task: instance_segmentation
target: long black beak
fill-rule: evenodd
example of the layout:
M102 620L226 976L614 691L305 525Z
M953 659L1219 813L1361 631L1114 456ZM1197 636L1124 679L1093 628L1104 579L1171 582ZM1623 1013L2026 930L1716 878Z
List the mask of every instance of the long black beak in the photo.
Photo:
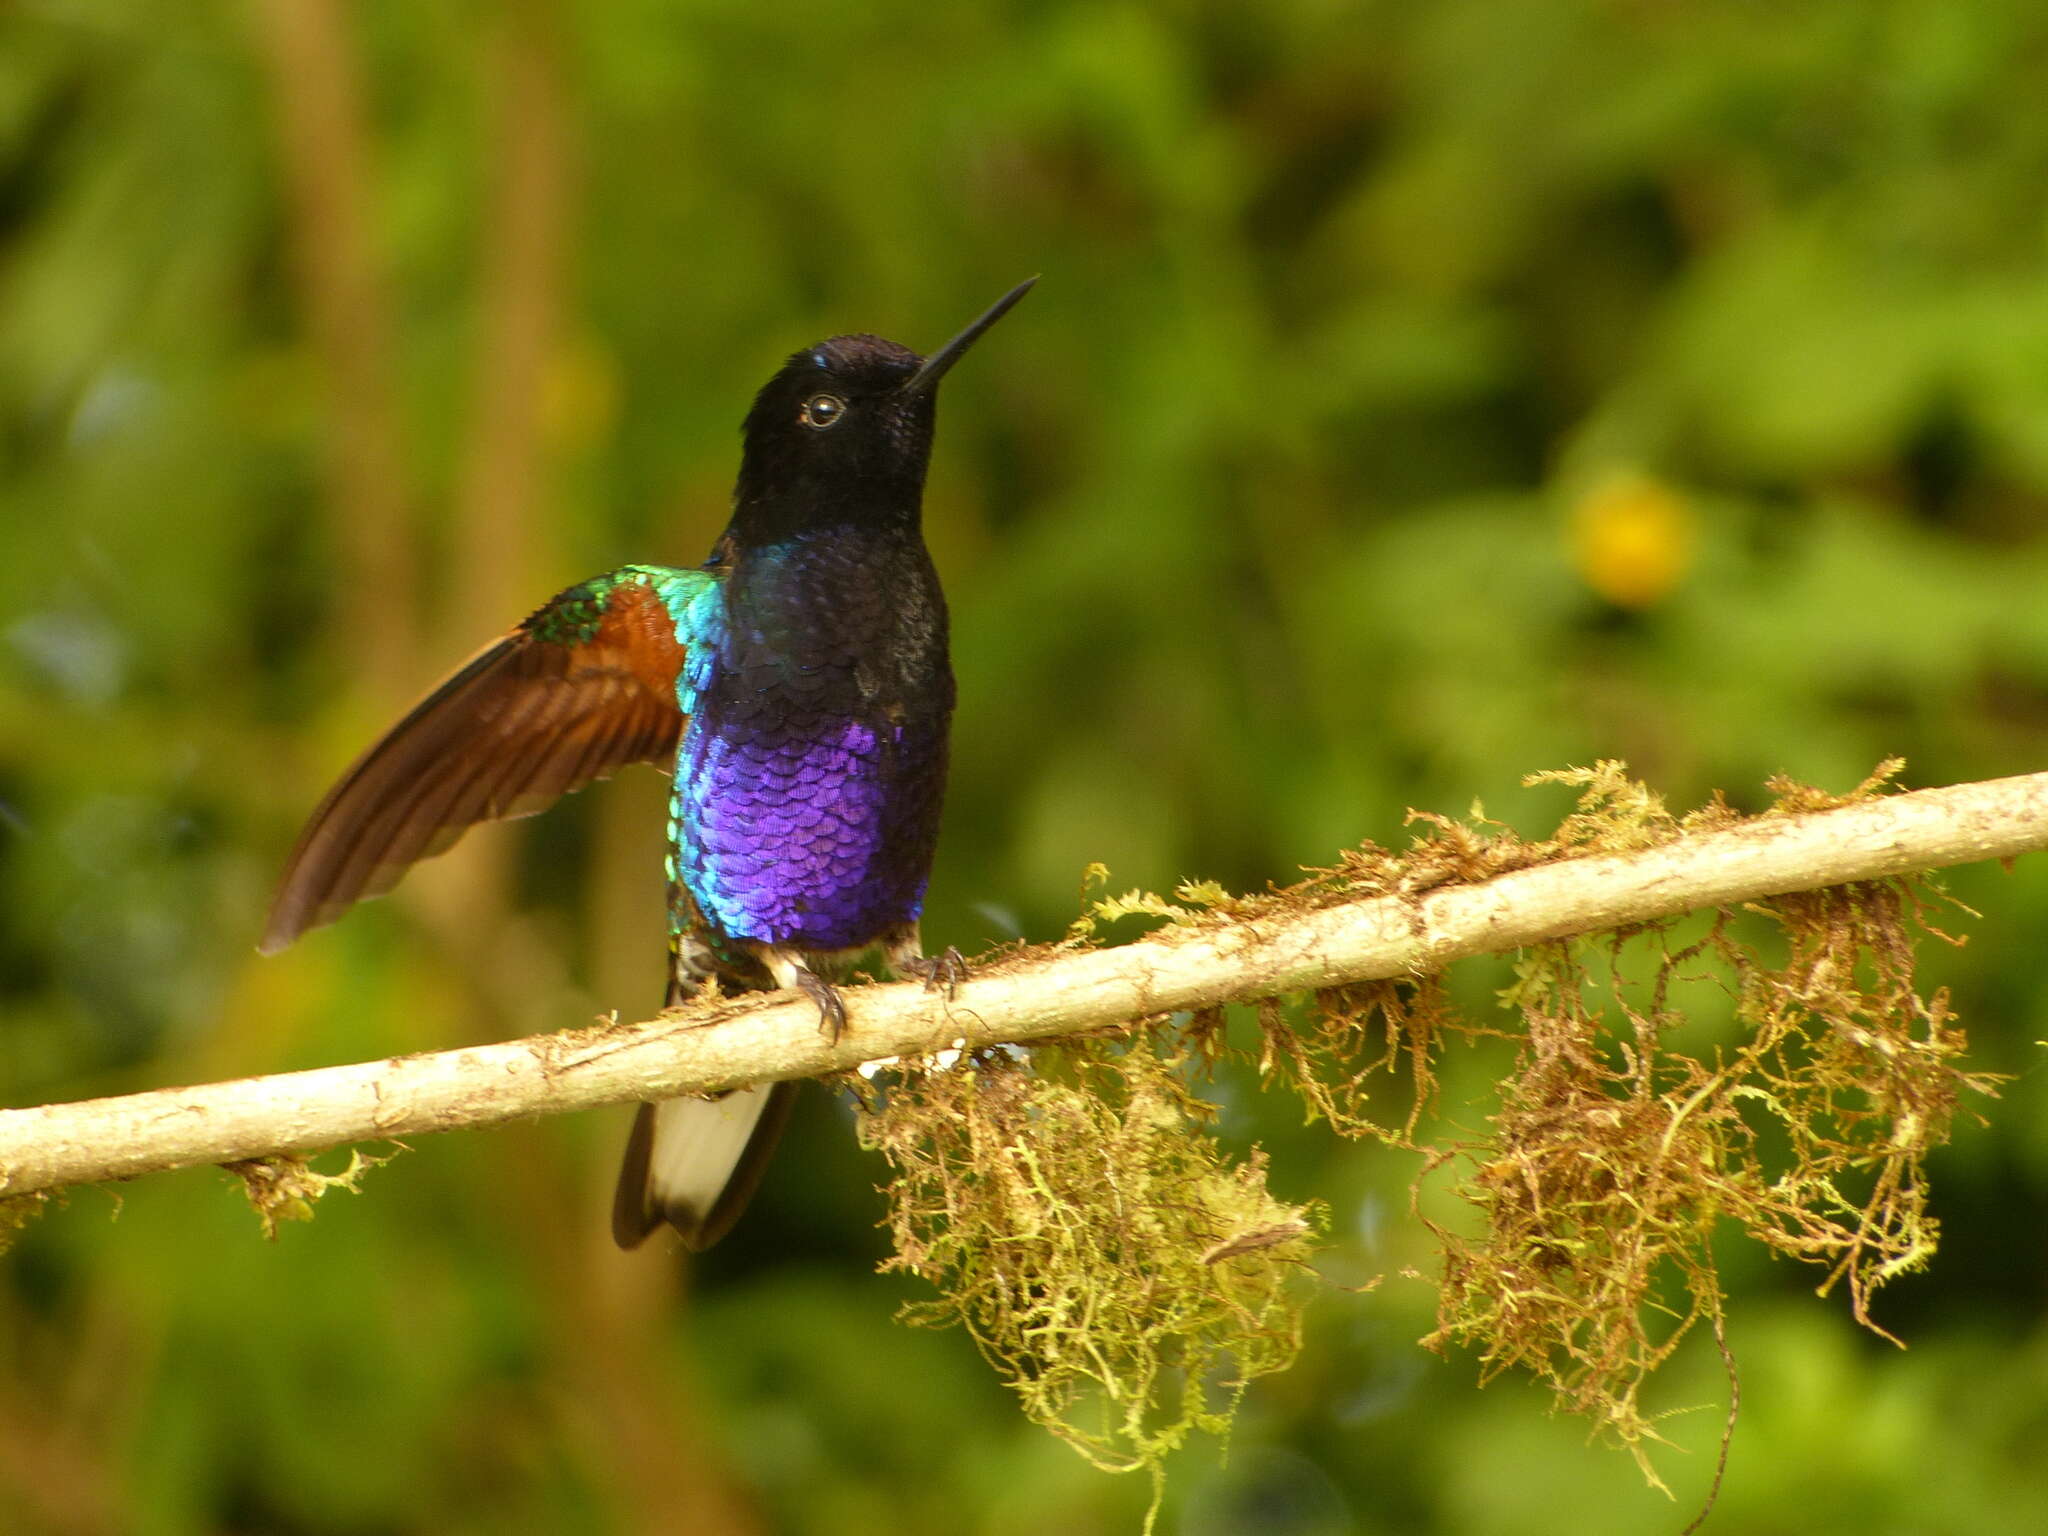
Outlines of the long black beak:
M936 387L941 378L977 340L1029 292L1038 279L1034 275L1015 286L972 323L925 360L917 372L900 387L907 393L927 392Z

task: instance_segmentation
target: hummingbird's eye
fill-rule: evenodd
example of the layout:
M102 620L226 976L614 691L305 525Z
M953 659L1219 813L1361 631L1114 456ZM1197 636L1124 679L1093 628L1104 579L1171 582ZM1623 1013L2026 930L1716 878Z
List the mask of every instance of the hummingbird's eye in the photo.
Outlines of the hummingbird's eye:
M800 419L805 426L821 430L832 426L842 419L846 409L846 402L840 397L827 393L821 393L808 398L801 407Z

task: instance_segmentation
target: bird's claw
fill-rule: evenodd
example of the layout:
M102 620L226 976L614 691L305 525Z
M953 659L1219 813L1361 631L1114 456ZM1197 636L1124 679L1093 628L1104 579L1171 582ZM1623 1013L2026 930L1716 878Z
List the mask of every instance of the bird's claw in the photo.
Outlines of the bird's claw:
M814 1002L819 1011L819 1028L831 1043L836 1044L844 1034L848 1021L845 1005L838 989L809 969L805 968L797 971L796 982L799 989Z
M967 978L967 967L957 947L950 946L937 956L920 956L902 961L897 968L909 977L922 979L927 992L938 991L943 987L949 999L954 996L960 983Z

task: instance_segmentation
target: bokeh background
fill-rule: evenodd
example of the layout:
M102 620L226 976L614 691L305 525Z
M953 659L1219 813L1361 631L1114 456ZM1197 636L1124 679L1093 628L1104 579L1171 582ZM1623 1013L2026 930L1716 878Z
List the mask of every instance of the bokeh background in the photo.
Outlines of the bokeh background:
M1029 272L1042 285L950 380L926 523L957 612L958 760L926 933L964 948L1060 930L1095 859L1123 886L1200 875L1251 888L1366 837L1397 841L1407 806L1552 825L1566 796L1516 787L1529 770L1620 756L1681 804L1721 787L1749 806L1778 770L1842 791L1893 752L1923 785L2048 767L2048 20L2032 0L1770 4L1677 0L888 4L23 0L0 13L0 1099L17 1104L370 1057L647 1014L660 995L660 779L638 771L537 821L489 833L276 960L252 954L268 887L306 810L372 732L455 661L561 586L629 559L695 563L719 529L747 398L792 348L849 329L931 346ZM750 1220L704 1262L611 1250L604 1215L624 1111L427 1141L269 1246L230 1179L211 1170L72 1194L0 1262L0 1529L10 1533L992 1533L1133 1531L1148 1489L1098 1474L1020 1418L963 1338L893 1324L911 1282L874 1276L881 1206L843 1106L812 1092ZM1729 1249L1745 1411L1715 1529L1738 1533L2048 1530L2047 860L1954 873L1970 943L1926 960L2008 1089L1934 1161L1942 1256L1880 1298L1905 1353L1858 1331L1808 1272ZM1530 1389L1427 1354L1429 1249L1405 1208L1412 1160L1332 1141L1238 1083L1224 1132L1271 1146L1280 1193L1332 1203L1335 1239L1302 1364L1252 1392L1230 1454L1182 1457L1160 1527L1181 1534L1675 1530L1705 1490L1725 1389L1708 1350L1668 1370L1671 1504ZM1454 1076L1446 1113L1481 1126L1485 1063ZM1501 973L1476 965L1457 984L1482 1009Z

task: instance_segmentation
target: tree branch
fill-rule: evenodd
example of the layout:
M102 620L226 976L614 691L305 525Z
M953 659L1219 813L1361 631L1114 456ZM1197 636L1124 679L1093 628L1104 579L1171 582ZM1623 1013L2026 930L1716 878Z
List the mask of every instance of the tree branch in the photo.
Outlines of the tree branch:
M1216 913L1113 949L1033 952L981 966L950 1002L911 984L855 988L848 996L849 1027L836 1045L819 1034L815 1005L774 995L710 1001L647 1023L596 1026L486 1046L82 1102L0 1111L0 1195L459 1128L846 1069L875 1058L1065 1035L1151 1016L1359 981L1433 972L1462 957L1774 896L2048 848L2048 773L1894 795L1803 815L1769 816L1634 853L1561 859L1470 884L1251 916Z

